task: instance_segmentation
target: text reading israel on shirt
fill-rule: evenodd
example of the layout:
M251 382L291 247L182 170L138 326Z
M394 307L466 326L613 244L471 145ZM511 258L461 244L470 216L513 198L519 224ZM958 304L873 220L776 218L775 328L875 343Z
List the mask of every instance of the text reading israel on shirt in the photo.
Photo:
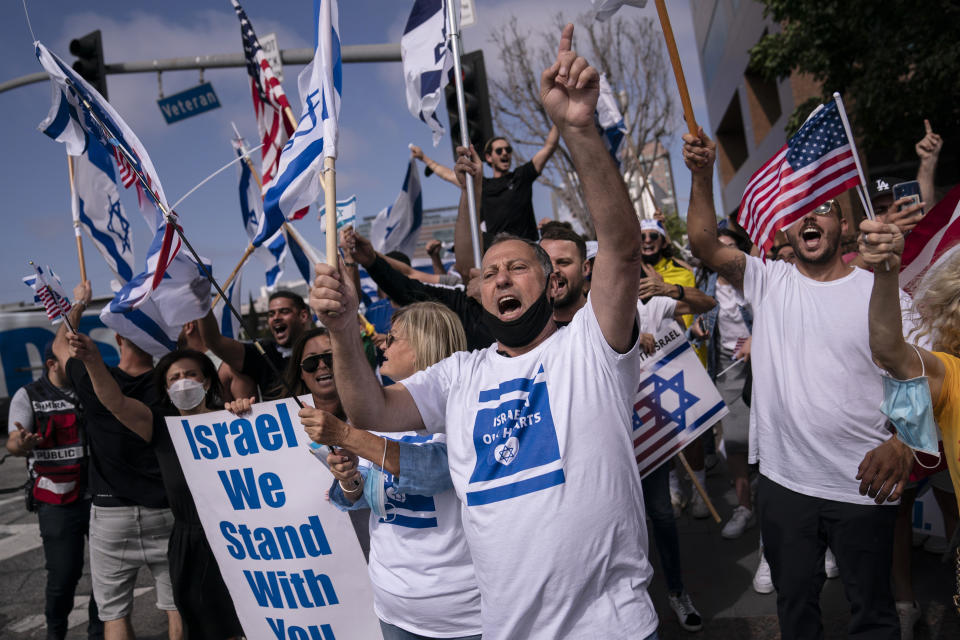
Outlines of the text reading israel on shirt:
M260 453L261 449L267 451L275 451L285 447L292 448L298 446L296 435L287 407L283 404L278 404L273 407L275 414L267 413L256 416L253 422L244 418L237 418L229 422L216 422L211 425L199 424L191 424L188 419L183 419L181 423L187 438L191 453L195 460L205 459L230 458L234 452L239 456L245 456Z

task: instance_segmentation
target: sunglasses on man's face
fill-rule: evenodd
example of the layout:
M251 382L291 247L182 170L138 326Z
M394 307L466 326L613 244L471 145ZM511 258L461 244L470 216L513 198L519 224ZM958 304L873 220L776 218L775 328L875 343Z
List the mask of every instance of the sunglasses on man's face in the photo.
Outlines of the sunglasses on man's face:
M641 239L644 241L652 242L656 240L660 237L660 234L656 232L641 232Z
M332 370L332 352L326 352L309 356L302 361L300 365L303 371L307 373L313 373L318 370L321 360L327 368L327 369Z
M830 200L815 208L812 212L814 215L823 216L829 215L831 213L834 200Z
M500 156L512 153L512 147L508 145L503 147L493 149L493 152L499 156Z

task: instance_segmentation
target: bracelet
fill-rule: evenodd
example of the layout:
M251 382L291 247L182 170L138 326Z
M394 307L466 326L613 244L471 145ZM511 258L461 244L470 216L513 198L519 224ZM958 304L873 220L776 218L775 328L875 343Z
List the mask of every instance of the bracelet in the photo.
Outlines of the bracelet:
M349 267L354 268L358 265L357 264L356 262L348 262L344 261L343 263L345 267Z
M677 287L678 293L677 299L678 301L683 300L685 296L685 292L683 287L678 284L674 285Z
M357 482L353 489L347 489L343 484L342 480L337 480L340 486L342 491L346 494L353 494L357 492L362 489L362 482Z

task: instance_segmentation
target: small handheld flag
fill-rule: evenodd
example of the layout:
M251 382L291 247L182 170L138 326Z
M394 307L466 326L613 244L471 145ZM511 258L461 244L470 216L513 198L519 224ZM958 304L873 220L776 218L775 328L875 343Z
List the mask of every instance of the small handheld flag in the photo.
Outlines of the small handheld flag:
M601 74L599 84L600 93L595 114L598 126L605 144L608 148L618 168L621 164L621 157L627 131L626 125L610 85L605 74Z
M59 279L49 266L44 269L30 260L30 264L34 270L34 274L23 278L24 283L35 291L35 301L44 308L48 318L53 324L57 324L65 320L72 331L67 315L72 307Z

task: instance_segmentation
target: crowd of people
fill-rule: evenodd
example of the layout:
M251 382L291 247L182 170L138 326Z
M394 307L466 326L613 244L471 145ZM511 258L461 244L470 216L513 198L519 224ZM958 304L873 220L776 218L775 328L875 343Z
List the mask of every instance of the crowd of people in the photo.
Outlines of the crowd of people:
M89 637L134 638L131 615L137 572L146 565L156 582L156 604L169 615L169 638L235 638L244 635L173 446L164 418L223 409L242 415L257 401L309 394L299 419L312 441L331 447L326 459L335 480L315 493L346 512L369 508L369 574L383 638L657 638L659 615L648 592L655 569L647 551L650 521L672 613L688 632L703 629L703 620L684 584L676 516L686 508L694 518L708 515L706 497L696 490L688 500L670 461L640 478L633 448L633 411L644 355L655 352L654 333L681 322L729 410L719 426L686 448L696 485L705 486L706 462L722 453L737 503L720 536L733 540L759 524L761 542L753 588L775 595L782 638L823 638L819 599L825 579L839 576L850 605L850 638L910 638L919 613L909 572L910 511L928 454L942 455L947 468L931 476L949 533L956 529L960 465L960 249L954 249L927 273L912 299L899 289L897 277L904 237L934 201L933 170L942 143L930 129L918 146L922 202L891 199L891 177L875 178L870 196L880 216L860 223L857 252L841 252L848 222L835 199L817 207L783 232L765 261L733 220L717 221L712 188L716 145L703 131L684 136L683 157L692 178L687 227L691 255L680 256L661 219L639 220L626 187L595 125L599 73L571 48L573 26L564 27L556 60L541 76L542 109L555 125L540 152L511 172L512 145L498 136L482 152L494 176L486 178L476 149L458 148L453 169L411 150L432 171L462 188L455 238L455 273L444 273L436 242L430 246L439 274L425 278L399 256L384 256L350 227L342 231L340 265L317 264L308 302L287 290L271 294L267 321L272 339L250 344L222 336L212 313L184 326L179 348L158 361L119 335L120 362L108 369L91 338L62 327L46 350L43 376L17 392L11 404L8 451L31 458L31 506L37 510L46 561L48 638L64 638L88 538L93 593L89 603ZM530 187L562 139L570 155L597 235L592 246L567 223L535 224ZM364 267L394 311L386 333L361 329L359 267ZM482 263L473 269L467 182L472 180L485 230ZM80 282L71 315L78 320L90 298L90 283Z

